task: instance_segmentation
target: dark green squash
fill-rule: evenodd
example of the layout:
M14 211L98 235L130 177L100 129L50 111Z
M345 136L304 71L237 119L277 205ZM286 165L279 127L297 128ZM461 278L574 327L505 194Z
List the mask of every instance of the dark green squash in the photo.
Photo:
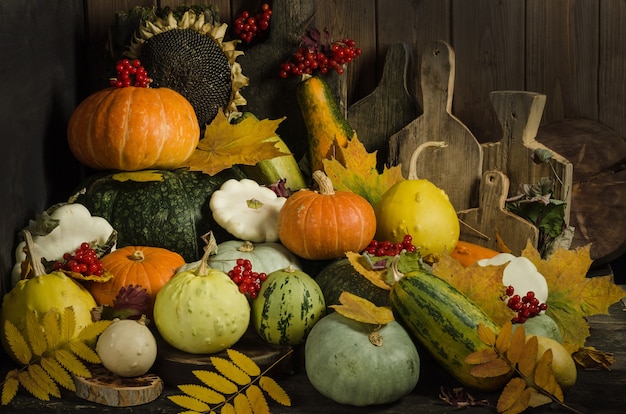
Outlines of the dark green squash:
M86 206L93 215L105 218L118 231L117 247L132 245L161 247L181 254L187 263L199 260L202 256L204 243L200 237L210 230L214 232L217 241L220 242L234 238L213 220L209 205L209 200L213 192L219 188L223 182L230 178L244 178L243 173L237 169L228 169L214 176L184 169L153 171L163 177L160 181L139 181L142 173L146 176L147 171L132 173L127 172L102 174L91 176L78 188L85 191L78 195L76 201ZM135 179L127 179L134 175Z
M339 304L339 297L343 290L368 300L379 306L390 306L390 292L375 285L368 280L356 270L352 266L347 258L343 258L332 262L326 266L319 272L315 278L324 295L325 301L327 306Z

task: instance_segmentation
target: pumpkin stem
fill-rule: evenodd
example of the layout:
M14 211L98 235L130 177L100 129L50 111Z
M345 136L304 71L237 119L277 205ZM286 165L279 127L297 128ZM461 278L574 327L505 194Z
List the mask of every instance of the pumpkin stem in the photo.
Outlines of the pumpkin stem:
M214 253L217 249L217 243L212 231L210 231L201 237L206 244L200 265L197 272L197 276L203 276L207 274L209 268L208 262L210 255Z
M31 234L29 230L24 230L24 233L26 245L26 254L27 258L26 260L30 262L32 269L32 276L29 277L30 272L26 274L23 274L23 278L26 279L33 277L44 275L46 274L46 272L40 257L38 257L34 249L34 242Z
M244 241L240 247L239 246L238 251L243 252L251 252L254 250L254 246L252 242L248 241Z
M409 167L408 179L413 180L418 179L417 174L417 160L419 156L423 150L429 147L443 148L447 146L447 143L443 141L427 141L418 146L413 153L410 160Z
M128 259L133 261L140 262L144 260L145 256L143 251L141 250L135 250L132 254L128 256Z
M332 195L335 193L333 185L331 180L322 170L318 170L313 173L312 177L319 187L319 193L325 195Z
M383 345L383 339L381 334L380 336L379 330L381 327L379 324L379 326L375 328L372 332L369 333L368 338L371 344L379 347Z

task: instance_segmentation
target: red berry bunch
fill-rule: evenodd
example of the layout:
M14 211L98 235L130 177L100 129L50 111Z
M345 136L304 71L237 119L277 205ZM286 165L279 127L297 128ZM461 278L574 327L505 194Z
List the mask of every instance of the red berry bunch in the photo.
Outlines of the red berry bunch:
M262 5L262 11L253 16L249 11L244 11L239 14L234 21L234 32L237 38L241 39L247 43L251 42L253 38L263 36L267 33L272 12L270 5L266 3Z
M62 270L69 271L87 276L95 275L96 276L102 276L104 272L103 265L99 259L96 251L87 242L83 242L73 253L64 253L62 261L55 261L53 267L55 271Z
M255 299L257 296L263 282L267 279L267 275L262 272L254 272L252 269L252 262L248 259L238 258L235 265L227 274L238 286L239 291L251 299Z
M110 86L119 88L131 86L147 88L151 81L146 70L142 65L139 59L130 60L128 59L122 59L117 62L116 67L116 78L110 79Z
M387 256L395 256L400 254L404 249L408 252L412 252L416 251L416 247L412 243L412 236L407 234L403 238L402 243L395 243L388 241L382 241L372 240L369 244L364 251L371 255L378 257Z
M303 45L286 61L280 64L279 75L282 79L294 76L300 76L304 74L313 74L316 70L325 75L329 70L334 70L339 74L344 74L344 65L350 62L362 53L361 49L356 47L356 43L353 39L345 38L339 41L330 41L328 33L326 31L324 40L318 30L312 29L303 38Z
M532 291L528 291L523 297L518 294L515 294L513 286L507 286L504 299L505 301L508 296L507 306L511 309L517 312L517 316L513 317L511 320L512 323L523 323L528 319L532 317L537 316L548 308L546 303L542 303L535 297L535 293Z

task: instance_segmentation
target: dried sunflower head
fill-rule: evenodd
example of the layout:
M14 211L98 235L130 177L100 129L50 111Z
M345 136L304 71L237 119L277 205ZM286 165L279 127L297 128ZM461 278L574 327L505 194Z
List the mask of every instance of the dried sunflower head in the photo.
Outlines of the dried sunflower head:
M240 65L235 60L244 53L235 49L237 41L223 42L227 24L215 25L205 20L204 13L197 14L192 10L187 10L179 19L171 12L164 18L158 18L154 21L147 20L141 24L129 48L125 53L127 57L140 59L153 81L154 86L167 87L179 92L192 104L202 129L212 121L221 108L227 115L237 111L237 106L247 104L239 90L248 85L248 78L243 75Z

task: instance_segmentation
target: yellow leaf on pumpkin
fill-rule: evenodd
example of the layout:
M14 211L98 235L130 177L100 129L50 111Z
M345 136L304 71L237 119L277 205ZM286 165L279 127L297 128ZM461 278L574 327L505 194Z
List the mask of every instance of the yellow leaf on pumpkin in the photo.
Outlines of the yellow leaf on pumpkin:
M385 282L385 278L387 274L387 269L377 270L373 270L369 267L366 259L361 254L353 252L346 252L346 256L351 264L357 272L363 276L373 284L378 287L387 290L391 290L391 286Z
M345 291L341 293L339 299L340 305L331 305L330 307L344 316L360 322L376 325L384 325L394 320L393 314L390 308L386 307L380 307L365 299Z
M188 167L192 171L201 171L212 176L237 164L254 165L261 161L285 155L276 145L277 141L276 130L278 126L285 118L274 120L258 120L253 117L248 117L235 124L230 123L222 111L219 111L215 118L207 127L204 134L192 156L186 162L184 166Z

